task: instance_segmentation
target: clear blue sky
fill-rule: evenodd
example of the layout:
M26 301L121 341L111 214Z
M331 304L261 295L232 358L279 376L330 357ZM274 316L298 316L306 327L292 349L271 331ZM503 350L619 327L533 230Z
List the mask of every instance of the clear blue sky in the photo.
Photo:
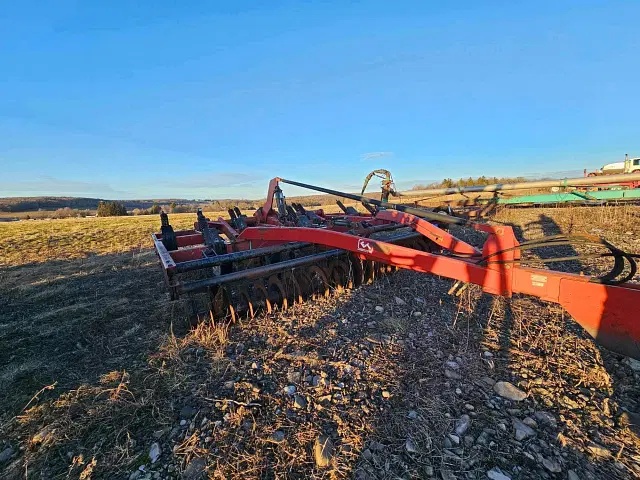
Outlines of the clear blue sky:
M524 174L579 170L622 159L625 152L640 157L640 1L354 2L229 2L127 1L83 2L79 1L5 2L0 17L0 196L59 194L113 198L185 197L190 198L263 197L269 177L277 176L353 190L372 168L390 168L401 187L446 177Z

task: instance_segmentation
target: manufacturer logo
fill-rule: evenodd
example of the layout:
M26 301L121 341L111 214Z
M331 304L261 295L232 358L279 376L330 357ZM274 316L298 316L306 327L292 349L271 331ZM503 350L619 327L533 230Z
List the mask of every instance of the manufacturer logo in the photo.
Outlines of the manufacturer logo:
M369 254L373 252L373 248L370 242L363 239L358 239L357 248L357 250L362 252L369 253Z

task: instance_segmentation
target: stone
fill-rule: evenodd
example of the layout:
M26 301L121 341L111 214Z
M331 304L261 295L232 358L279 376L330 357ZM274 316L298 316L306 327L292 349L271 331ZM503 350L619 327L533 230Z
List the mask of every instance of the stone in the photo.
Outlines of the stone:
M302 409L306 408L307 404L307 401L303 396L299 395L295 395L294 398L294 408Z
M131 480L137 480L142 474L142 472L138 470L136 470L129 475L128 479Z
M502 472L498 467L493 468L487 472L487 477L492 480L511 480L511 477L508 476L503 473Z
M401 306L407 305L406 304L406 303L402 298L395 296L394 298L396 305Z
M414 420L415 419L418 417L418 413L414 410L410 411L409 411L407 415L407 418Z
M567 473L568 477L567 475L568 480L581 480L579 475L573 470L569 470Z
M389 391L385 390L383 391L382 392L382 397L386 399L390 398L391 395Z
M451 441L453 444L458 445L460 444L460 437L456 435L450 434L449 433L448 437Z
M296 392L296 388L295 385L290 385L283 388L284 393L288 395L292 395Z
M476 444L485 446L488 445L490 438L490 434L485 428L480 434L476 440L475 442Z
M450 361L445 362L446 367L447 367L453 370L458 370L460 367L460 365L455 361L450 360Z
M183 407L182 408L179 415L180 419L189 419L193 417L196 413L197 411L194 407L188 406L187 405Z
M527 438L535 436L536 432L530 427L525 424L517 418L512 418L513 426L515 430L515 436L516 440L521 441Z
M536 411L533 415L536 421L543 425L550 426L557 429L557 422L555 418L551 413L544 411Z
M463 377L460 374L454 371L449 369L445 369L444 373L447 378L454 380L459 380Z
M416 453L417 450L415 445L412 439L410 438L408 438L405 443L405 448L408 453Z
M151 445L149 453L149 458L152 464L156 463L159 458L160 458L162 451L159 443L155 442Z
M7 462L12 456L14 452L12 448L10 446L1 451L0 454L0 464Z
M444 469L440 471L440 472L442 480L457 480L457 477L451 471Z
M187 466L182 474L182 480L198 480L203 478L205 473L206 465L206 459L202 457L198 457L191 460Z
M530 417L525 417L522 422L526 425L532 428L537 428L538 425L534 419Z
M313 448L315 462L318 467L323 468L329 466L332 460L333 456L334 449L333 444L331 440L328 436L324 435L320 435L316 440L314 444L314 450Z
M485 384L490 387L492 387L496 384L496 380L493 379L493 378L486 376L485 376L481 378L481 381Z
M415 311L414 313L413 311L413 316L415 317L419 317L423 314L419 311Z
M287 375L287 380L292 383L299 383L301 379L301 373L296 371L292 372L289 372Z
M556 459L552 458L543 457L542 463L544 467L548 470L553 473L559 473L563 470L560 464Z
M285 435L283 431L278 430L276 431L275 431L269 436L268 441L272 443L282 443L285 439Z
M224 388L228 390L233 390L236 382L234 381L225 381L223 385Z
M640 373L640 361L632 358L630 357L626 357L628 358L625 358L624 362L636 372Z
M463 436L466 432L468 429L470 425L470 419L469 415L464 414L456 421L455 428L455 433L459 436Z
M375 309L376 312L380 313L384 312L384 307L380 306L376 306Z
M524 400L527 396L527 394L510 383L508 382L500 381L495 383L493 387L494 392L500 396L508 399L514 401L520 401Z

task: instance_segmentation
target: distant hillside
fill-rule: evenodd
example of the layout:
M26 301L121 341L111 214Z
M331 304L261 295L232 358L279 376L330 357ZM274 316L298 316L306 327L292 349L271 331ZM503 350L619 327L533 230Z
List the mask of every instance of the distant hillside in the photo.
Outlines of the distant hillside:
M41 210L46 211L53 211L64 208L70 208L76 210L96 210L101 199L97 198L57 197L9 197L0 199L0 212L15 213L33 212ZM151 199L149 200L118 200L130 211L137 209L148 209L155 204L162 206L176 205L183 207L180 211L194 211L199 207L205 209L224 210L237 205L244 211L249 211L264 205L265 199L256 200L236 199L204 200L170 199ZM306 207L312 207L334 203L339 198L332 195L316 194L317 195L297 196L287 197L289 201L299 203ZM365 194L374 198L379 198L379 193Z
M61 208L69 208L81 210L95 210L103 199L95 198L61 197L8 197L6 198L0 198L0 211L17 213L20 212L29 212L41 210L55 210ZM129 211L136 208L144 209L149 208L155 204L169 204L173 203L183 205L199 204L203 202L193 200L179 199L155 199L150 200L125 200L121 201Z

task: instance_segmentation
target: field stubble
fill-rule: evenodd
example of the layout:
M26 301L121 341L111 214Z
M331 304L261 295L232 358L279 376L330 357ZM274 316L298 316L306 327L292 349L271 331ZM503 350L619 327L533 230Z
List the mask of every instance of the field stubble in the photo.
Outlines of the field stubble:
M214 478L426 478L485 478L490 471L515 478L566 478L571 470L581 478L634 478L640 475L640 443L632 430L639 407L638 373L628 361L598 348L559 308L531 298L493 299L470 287L459 298L446 295L451 281L404 271L359 289L229 326L203 324L189 331L182 303L168 302L148 235L157 229L157 216L104 219L92 218L0 224L0 411L4 412L0 429L1 473L8 478L195 478L205 473ZM556 233L599 233L628 251L639 252L638 207L511 210L498 211L495 222L514 224L519 237L529 239ZM522 402L496 395L495 381L509 381L528 395ZM170 218L176 228L191 228L194 214L176 214ZM598 272L603 266L567 263L568 271ZM323 439L324 451L315 445Z

